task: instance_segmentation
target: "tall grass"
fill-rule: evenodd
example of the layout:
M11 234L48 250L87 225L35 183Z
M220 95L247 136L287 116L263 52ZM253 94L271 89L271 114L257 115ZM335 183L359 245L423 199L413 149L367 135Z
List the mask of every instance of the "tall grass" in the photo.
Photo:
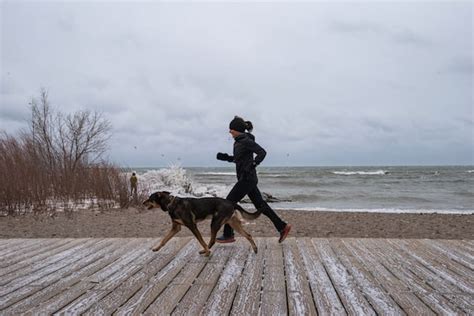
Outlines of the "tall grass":
M102 162L91 164L80 164L73 170L58 167L52 168L45 168L35 151L30 139L24 135L16 138L3 133L0 137L0 212L9 215L28 212L47 212L54 211L60 208L73 208L78 205L87 205L91 207L105 208L112 206L125 207L128 203L129 198L128 185L128 180L118 167L106 162Z

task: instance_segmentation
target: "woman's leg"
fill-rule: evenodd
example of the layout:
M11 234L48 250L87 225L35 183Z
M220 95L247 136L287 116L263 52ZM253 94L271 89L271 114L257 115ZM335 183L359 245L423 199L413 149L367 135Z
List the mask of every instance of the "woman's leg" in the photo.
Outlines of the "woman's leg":
M257 186L253 187L248 193L248 195L252 202L258 210L261 210L263 214L267 216L273 223L276 229L280 232L286 227L287 223L284 222L275 212L264 200Z
M244 196L248 194L249 191L256 187L256 183L252 181L240 180L234 185L234 186L226 198L226 199L231 201L235 203L239 202ZM224 226L224 237L229 237L233 235L233 230L230 225L226 224Z

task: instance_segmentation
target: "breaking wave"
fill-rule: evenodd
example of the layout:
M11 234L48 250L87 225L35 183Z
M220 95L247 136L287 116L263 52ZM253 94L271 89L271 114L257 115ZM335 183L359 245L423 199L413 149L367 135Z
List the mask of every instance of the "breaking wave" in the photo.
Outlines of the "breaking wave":
M212 185L214 184L206 185L197 183L190 177L185 169L177 165L170 166L172 167L155 170L148 170L141 174L139 174L139 185L143 189L140 189L151 193L157 191L168 191L175 195L193 197L225 197L231 188L224 185Z

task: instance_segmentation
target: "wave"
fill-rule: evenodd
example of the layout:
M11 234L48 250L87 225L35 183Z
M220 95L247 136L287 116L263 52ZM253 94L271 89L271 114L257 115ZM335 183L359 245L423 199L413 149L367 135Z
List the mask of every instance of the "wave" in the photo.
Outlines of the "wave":
M338 175L384 175L389 174L389 172L384 170L379 170L375 171L334 171L331 173Z
M169 168L165 168L156 170L149 170L142 174L138 174L140 190L145 192L148 194L157 191L168 191L177 196L200 197L225 197L231 189L227 186L223 185L206 185L195 182L187 173L185 169L179 166L172 166Z
M186 169L179 166L172 166L168 168L150 170L138 175L139 179L139 189L146 194L158 191L167 191L177 196L186 197L216 197L225 198L230 191L233 185L213 184L204 184L196 182L191 176L188 176ZM265 201L270 202L287 202L290 200L276 197L271 194L261 191ZM235 173L219 172L208 172L214 174L222 174L235 176ZM130 176L130 173L125 173L129 176Z
M236 176L236 173L234 172L200 172L202 173L198 173L195 175L204 176ZM285 177L292 177L292 175L284 174L275 174L260 172L258 172L258 175L264 177L278 178Z
M263 177L276 178L286 178L293 177L293 175L285 174L274 174L264 173L258 172L258 175Z
M201 173L198 173L198 175L221 175L230 176L234 176L237 174L234 172L205 172Z
M468 170L467 173L474 173L474 170Z
M366 209L362 209L334 208L316 207L318 206L310 207L295 207L287 206L289 207L281 208L277 207L277 210L293 210L297 211L334 212L345 212L378 213L384 213L407 214L459 214L474 215L474 210L468 210L446 209L406 209L386 208Z

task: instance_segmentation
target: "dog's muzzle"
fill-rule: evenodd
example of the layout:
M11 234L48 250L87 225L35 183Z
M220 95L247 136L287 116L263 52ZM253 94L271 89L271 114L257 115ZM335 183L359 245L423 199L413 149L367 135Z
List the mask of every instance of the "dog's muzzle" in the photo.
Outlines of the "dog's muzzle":
M143 204L148 210L150 210L154 208L161 208L160 204L156 203L158 202L152 201L148 199L149 200L144 201Z

